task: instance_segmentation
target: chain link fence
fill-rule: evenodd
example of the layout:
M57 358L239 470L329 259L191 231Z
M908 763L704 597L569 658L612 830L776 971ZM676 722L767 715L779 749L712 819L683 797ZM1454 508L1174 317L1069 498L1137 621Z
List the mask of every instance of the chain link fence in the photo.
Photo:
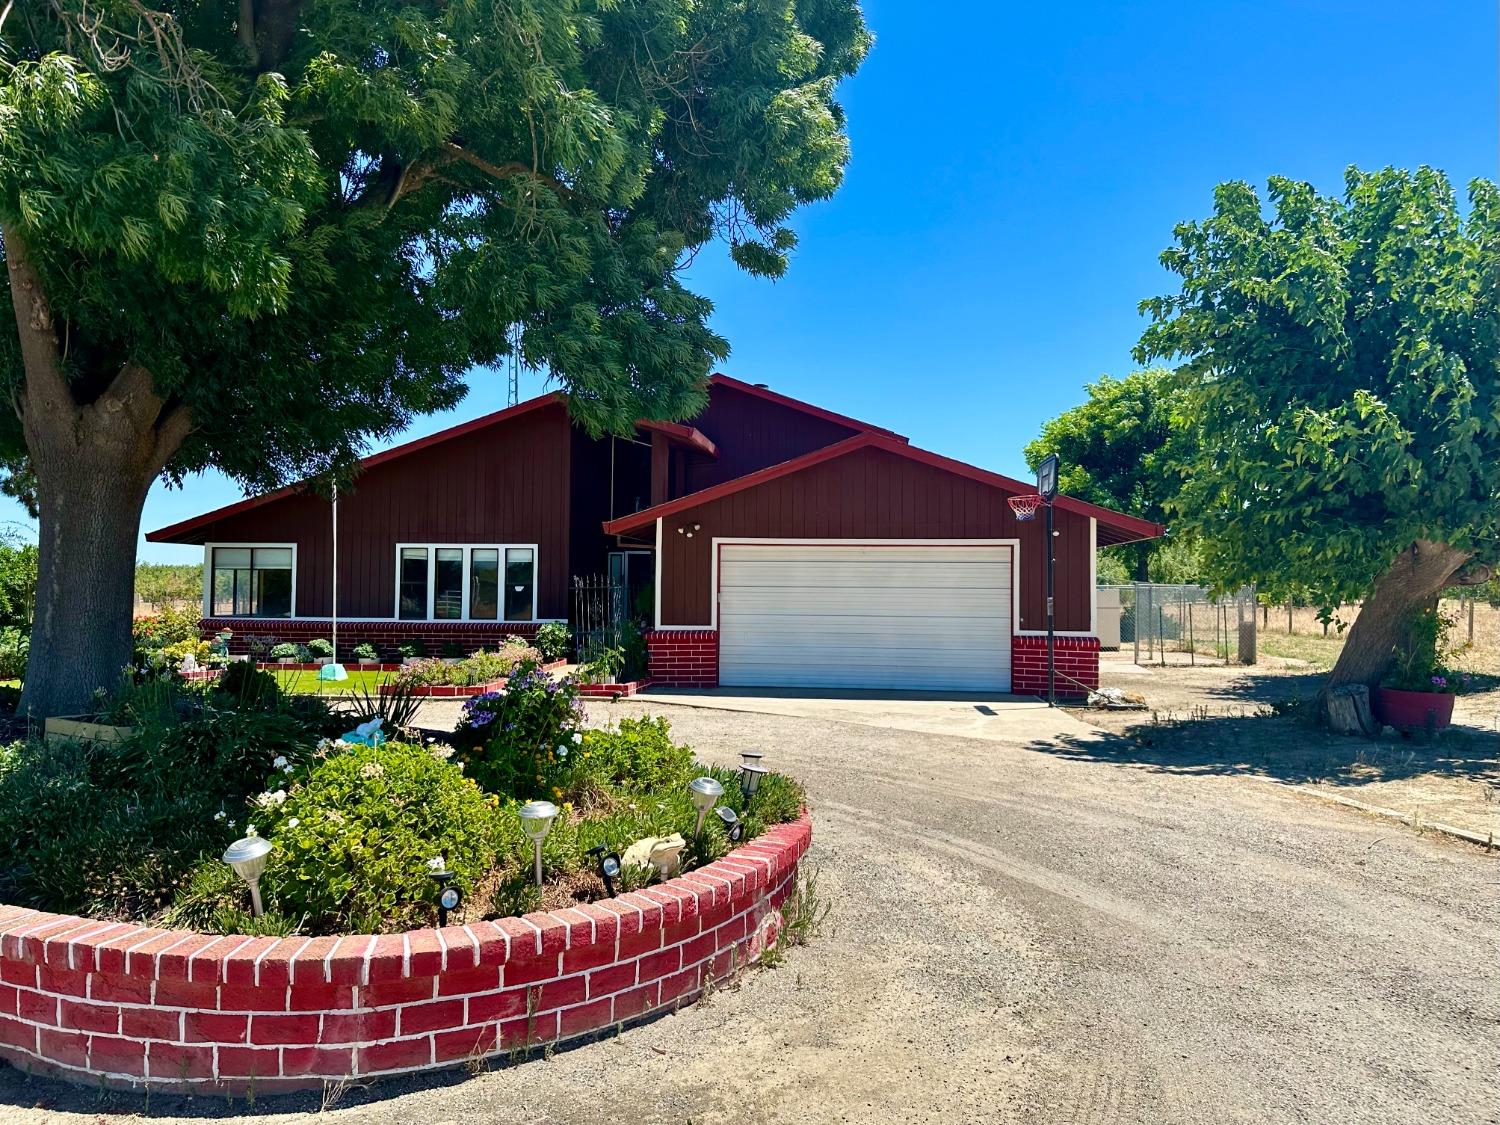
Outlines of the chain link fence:
M1138 583L1098 587L1098 631L1101 647L1131 654L1135 663L1189 663L1255 664L1257 657L1257 602L1253 586L1231 594L1213 596L1205 586Z

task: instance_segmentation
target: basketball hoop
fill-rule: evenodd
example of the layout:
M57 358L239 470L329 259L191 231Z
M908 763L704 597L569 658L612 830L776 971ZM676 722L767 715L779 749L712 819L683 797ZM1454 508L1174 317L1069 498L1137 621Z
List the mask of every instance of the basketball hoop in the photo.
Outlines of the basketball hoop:
M1009 496L1007 500L1017 521L1028 521L1034 519L1037 511L1041 506L1044 500L1039 494Z

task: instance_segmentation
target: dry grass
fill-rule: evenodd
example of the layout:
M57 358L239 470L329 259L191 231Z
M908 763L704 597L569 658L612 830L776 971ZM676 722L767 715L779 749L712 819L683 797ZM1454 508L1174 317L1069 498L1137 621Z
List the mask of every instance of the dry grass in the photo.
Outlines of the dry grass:
M1341 606L1326 633L1313 608L1292 608L1289 633L1287 607L1265 607L1260 614L1259 649L1266 655L1305 662L1311 667L1325 670L1331 668L1342 648L1344 635L1359 615L1358 605ZM1449 641L1465 647L1450 663L1472 672L1500 675L1500 608L1483 602L1472 603L1472 634L1470 630L1470 604L1447 598L1442 603L1442 611L1456 622ZM1342 634L1338 627L1341 622L1344 627Z

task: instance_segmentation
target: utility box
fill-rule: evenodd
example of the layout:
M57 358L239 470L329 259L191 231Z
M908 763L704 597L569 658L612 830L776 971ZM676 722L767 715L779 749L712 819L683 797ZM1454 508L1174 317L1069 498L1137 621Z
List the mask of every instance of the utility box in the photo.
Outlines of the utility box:
M1119 587L1096 587L1095 593L1096 605L1096 631L1101 649L1118 650L1121 644L1121 602Z

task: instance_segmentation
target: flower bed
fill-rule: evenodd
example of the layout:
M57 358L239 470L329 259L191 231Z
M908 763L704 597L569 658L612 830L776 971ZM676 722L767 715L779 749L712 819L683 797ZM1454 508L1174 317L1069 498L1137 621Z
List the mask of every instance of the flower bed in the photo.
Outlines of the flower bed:
M578 686L579 695L594 698L609 698L633 696L651 685L651 679L608 683L583 683Z
M806 814L718 860L669 882L592 904L494 921L376 936L257 938L168 931L0 906L0 1055L18 1067L94 1085L252 1094L317 1087L328 1081L363 1079L448 1067L481 1058L605 1033L691 1002L712 982L730 979L778 939L781 903L793 888L799 861L812 837Z

